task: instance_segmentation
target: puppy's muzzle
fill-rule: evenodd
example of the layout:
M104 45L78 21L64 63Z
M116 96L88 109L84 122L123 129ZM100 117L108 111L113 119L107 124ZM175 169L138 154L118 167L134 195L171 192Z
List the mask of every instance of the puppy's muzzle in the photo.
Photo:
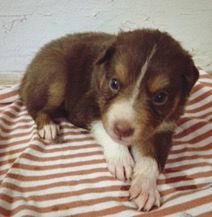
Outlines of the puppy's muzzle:
M129 121L125 120L119 120L114 123L113 130L114 133L120 140L128 138L133 136L135 130L132 126Z

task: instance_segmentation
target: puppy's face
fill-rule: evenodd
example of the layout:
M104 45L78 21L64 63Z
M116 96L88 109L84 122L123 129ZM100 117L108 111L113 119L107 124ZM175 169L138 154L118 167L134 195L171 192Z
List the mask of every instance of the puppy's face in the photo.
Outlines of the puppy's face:
M180 45L166 33L162 33L158 31L139 30L134 32L122 33L116 38L113 44L109 46L99 58L97 62L94 83L97 93L97 97L101 113L103 124L109 135L117 142L127 145L143 142L158 132L170 130L174 129L175 123L182 111L188 95L191 89L198 77L198 72L194 65L192 60L188 53L182 49Z

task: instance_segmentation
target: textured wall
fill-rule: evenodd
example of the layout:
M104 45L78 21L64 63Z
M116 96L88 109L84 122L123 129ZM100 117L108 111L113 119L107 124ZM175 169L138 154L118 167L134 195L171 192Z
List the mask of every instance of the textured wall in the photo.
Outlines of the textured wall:
M21 0L0 0L0 73L14 72L23 72L29 62L38 49L42 45L50 40L71 32L88 31L97 31L116 32L121 29L126 30L145 27L152 27L161 29L169 32L185 46L194 56L196 64L207 70L212 70L212 0L114 0Z

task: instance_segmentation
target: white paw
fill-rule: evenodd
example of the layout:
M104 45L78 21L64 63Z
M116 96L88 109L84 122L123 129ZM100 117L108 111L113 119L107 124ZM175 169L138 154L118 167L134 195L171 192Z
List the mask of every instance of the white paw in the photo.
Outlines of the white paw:
M127 147L123 145L117 143L113 140L112 139L105 130L102 121L97 121L92 123L91 128L92 133L93 132L94 136L99 144L103 147L104 151L104 153L108 166L109 171L116 177L121 180L128 180L131 178L133 171L134 165L134 161Z
M50 141L54 141L57 137L59 133L60 130L58 125L52 122L48 123L50 124L44 125L44 127L38 130L38 132L39 136L45 140Z
M104 150L105 157L108 165L108 168L112 175L121 180L125 181L130 179L133 173L134 161L127 147L126 147L122 145L117 145L119 146L114 146L113 148Z
M155 206L159 207L160 205L160 196L157 188L157 184L156 183L158 174L153 174L149 175L148 170L143 170L145 166L146 165L136 165L135 168L133 177L130 189L129 190L130 197L131 201L133 199L139 210L149 211L151 209Z
M143 177L135 177L132 182L129 192L130 196L130 199L133 199L135 203L139 210L149 211L151 209L155 206L159 207L160 205L160 197L159 192L158 192L156 183L152 183L152 181L147 178Z

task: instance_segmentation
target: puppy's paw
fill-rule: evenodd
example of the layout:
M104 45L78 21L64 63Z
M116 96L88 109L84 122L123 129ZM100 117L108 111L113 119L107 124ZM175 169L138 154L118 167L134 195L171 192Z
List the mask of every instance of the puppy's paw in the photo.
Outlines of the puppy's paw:
M56 140L58 135L59 135L60 130L58 125L51 121L47 124L46 124L40 129L38 131L39 136L43 139L47 141L50 141L51 142Z
M151 181L147 179L149 178L139 177L135 177L137 178L133 179L129 192L130 196L130 199L133 199L139 210L149 211L151 209L155 206L159 207L160 205L160 197L156 184L151 183Z
M111 173L116 177L121 180L129 180L131 177L133 170L134 165L134 161L129 151L128 147L125 146L117 143L113 140L112 139L106 131L103 125L102 121L97 121L92 123L91 128L92 133L93 132L94 136L99 144L103 147L104 151L105 159L106 159L108 168Z
M113 148L106 150L104 150L105 157L108 165L108 168L112 175L119 179L123 181L128 180L131 178L133 172L134 162L134 161L127 147L120 145L116 146L113 147Z
M155 206L159 207L160 205L160 196L158 191L156 182L157 180L157 175L153 173L150 177L148 173L146 173L146 175L144 170L142 170L142 165L140 165L135 167L135 169L131 185L129 192L130 196L130 199L134 201L137 206L139 211L140 210L148 211L151 209Z

